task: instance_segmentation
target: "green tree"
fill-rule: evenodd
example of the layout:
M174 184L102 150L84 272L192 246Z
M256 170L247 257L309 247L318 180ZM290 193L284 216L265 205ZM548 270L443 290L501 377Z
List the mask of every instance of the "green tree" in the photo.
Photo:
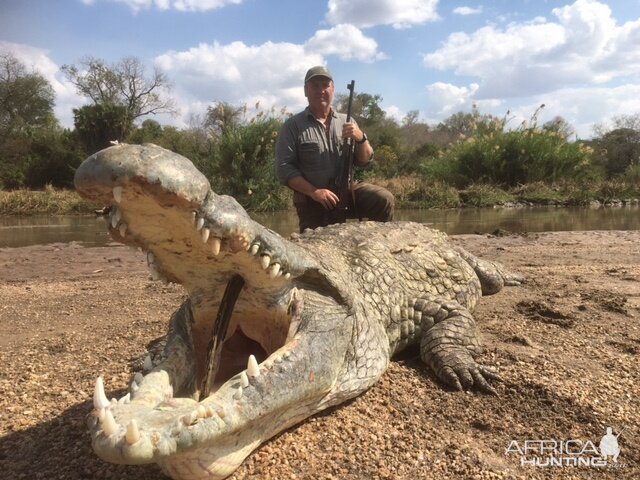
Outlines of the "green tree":
M373 95L366 93L356 93L353 98L351 114L357 120L361 127L365 128L369 126L378 124L385 119L385 113L379 104L383 99L379 94ZM346 113L347 111L349 95L344 94L338 94L335 101L337 110Z
M593 144L596 148L600 162L604 167L609 177L619 176L629 169L634 167L640 165L640 130L636 130L631 128L617 128L594 140Z
M126 107L119 105L107 104L87 105L73 110L75 128L79 139L85 149L87 154L91 154L107 147L113 142L118 141L123 141L134 125Z
M0 136L3 137L24 132L31 129L56 127L57 123L53 111L55 96L51 84L40 74L36 72L28 72L24 64L9 52L0 52Z
M0 188L11 189L25 187L37 188L46 184L65 185L73 175L73 171L68 168L77 162L72 149L65 143L64 132L59 128L53 110L55 96L52 86L39 72L28 71L24 64L9 52L0 51Z
M160 123L152 119L145 119L139 127L135 128L129 135L126 140L130 143L140 144L147 143L153 143L158 144L162 138L163 132L163 128Z

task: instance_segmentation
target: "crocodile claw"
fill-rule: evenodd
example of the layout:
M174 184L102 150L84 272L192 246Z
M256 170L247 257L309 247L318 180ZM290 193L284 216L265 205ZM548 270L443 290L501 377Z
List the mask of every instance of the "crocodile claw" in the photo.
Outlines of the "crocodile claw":
M463 348L455 348L455 352L450 351L444 356L448 364L442 367L437 373L438 377L444 382L457 390L470 390L474 388L482 392L494 395L498 395L497 391L488 381L505 382L497 373L490 369L476 363L469 352Z

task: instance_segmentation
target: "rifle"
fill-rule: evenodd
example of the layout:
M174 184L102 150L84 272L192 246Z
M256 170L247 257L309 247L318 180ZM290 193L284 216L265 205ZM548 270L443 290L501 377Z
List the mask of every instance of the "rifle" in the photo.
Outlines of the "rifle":
M331 217L335 220L341 222L345 222L349 211L355 211L355 195L353 189L353 180L354 158L355 145L352 139L348 138L344 142L342 153L342 169L339 176L335 180L335 192L338 197L339 201L335 208L331 211ZM348 90L350 91L347 108L347 115L346 122L351 122L351 113L355 82L353 79L347 86Z

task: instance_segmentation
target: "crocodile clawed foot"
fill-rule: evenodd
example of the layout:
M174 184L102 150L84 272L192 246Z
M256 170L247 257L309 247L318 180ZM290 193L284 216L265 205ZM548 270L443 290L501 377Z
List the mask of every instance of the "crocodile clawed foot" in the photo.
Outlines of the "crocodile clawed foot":
M436 368L436 375L444 382L457 390L470 390L474 388L482 392L494 395L498 395L497 390L491 385L490 381L503 382L503 380L497 373L490 369L481 365L477 364L469 352L465 348L459 347L454 347L441 354L435 356L441 358L434 358L434 365L439 364L440 368Z

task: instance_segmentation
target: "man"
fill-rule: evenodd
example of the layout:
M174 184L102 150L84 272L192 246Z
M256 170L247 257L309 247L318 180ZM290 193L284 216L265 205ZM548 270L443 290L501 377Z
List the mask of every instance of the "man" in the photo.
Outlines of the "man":
M294 203L298 214L300 231L345 221L345 217L334 210L339 200L336 187L336 180L342 169L342 149L348 145L345 139L351 139L355 144L354 162L361 167L366 165L373 159L373 150L366 135L354 121L347 123L345 114L335 112L332 106L334 91L333 77L325 66L317 66L308 70L305 77L304 91L308 101L308 107L285 122L279 134L276 146L276 172L280 182L294 190ZM355 210L360 218L384 222L393 220L394 196L384 188L364 183L356 183L354 187ZM348 218L355 218L354 208L348 210Z

